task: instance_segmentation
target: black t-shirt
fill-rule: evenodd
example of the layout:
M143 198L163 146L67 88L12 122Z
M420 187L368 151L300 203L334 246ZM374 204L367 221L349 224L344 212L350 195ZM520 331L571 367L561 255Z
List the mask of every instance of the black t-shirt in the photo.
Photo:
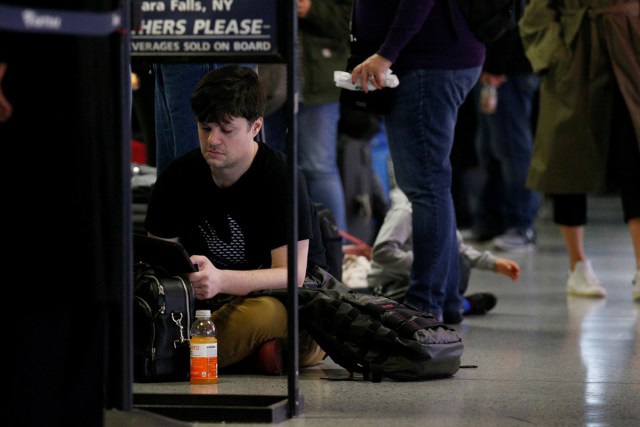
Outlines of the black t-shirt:
M271 265L271 250L287 244L288 240L290 187L289 168L285 155L260 142L255 159L247 172L232 186L220 189L212 179L209 167L198 148L173 161L157 179L149 202L145 224L146 230L156 236L167 238L178 237L189 253L207 256L215 266L222 269L244 270L267 268ZM300 171L298 177L298 240L312 239L311 208L306 183Z

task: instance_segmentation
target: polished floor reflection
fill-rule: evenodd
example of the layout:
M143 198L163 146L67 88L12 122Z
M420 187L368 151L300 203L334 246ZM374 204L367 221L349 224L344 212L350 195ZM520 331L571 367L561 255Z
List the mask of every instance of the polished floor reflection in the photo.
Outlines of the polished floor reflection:
M633 303L631 296L631 282L635 269L630 237L622 222L619 198L612 196L590 198L590 222L585 239L594 269L608 291L607 299L592 299L567 296L565 290L567 260L559 233L548 217L548 211L543 210L538 221L538 248L534 253L509 255L521 264L522 274L518 283L488 272L473 271L469 292L490 291L498 296L497 306L487 315L467 318L457 327L465 343L462 365L475 367L462 368L453 378L435 381L402 383L390 381L374 384L361 381L329 381L326 377L342 373L342 369L329 361L310 369L301 370L299 377L299 394L303 403L299 414L278 424L285 426L614 426L640 426L640 303ZM199 389L184 383L134 384L134 392L173 393L264 394L287 395L288 377L241 376L222 376L218 385ZM210 423L194 423L199 426L217 425ZM152 425L164 425L158 421Z

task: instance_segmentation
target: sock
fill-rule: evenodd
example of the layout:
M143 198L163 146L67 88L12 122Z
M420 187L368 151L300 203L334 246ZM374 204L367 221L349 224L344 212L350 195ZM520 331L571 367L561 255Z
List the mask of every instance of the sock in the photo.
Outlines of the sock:
M463 314L468 314L471 309L471 305L468 299L467 298L463 298Z

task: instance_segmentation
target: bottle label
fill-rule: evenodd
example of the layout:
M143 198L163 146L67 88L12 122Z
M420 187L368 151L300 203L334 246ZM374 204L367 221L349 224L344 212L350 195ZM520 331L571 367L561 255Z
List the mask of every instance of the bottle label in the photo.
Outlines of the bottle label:
M195 380L200 379L217 379L218 375L217 350L217 343L192 343L190 349L191 362L190 371L190 377Z

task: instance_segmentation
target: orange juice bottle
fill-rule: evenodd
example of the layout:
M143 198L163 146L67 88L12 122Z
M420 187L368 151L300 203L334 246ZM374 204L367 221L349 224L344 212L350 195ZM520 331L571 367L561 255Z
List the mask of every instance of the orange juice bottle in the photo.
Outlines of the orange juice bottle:
M211 314L210 310L196 310L196 319L193 324L190 331L190 384L215 384L218 380L218 369L217 346L216 331L215 326L211 318Z

